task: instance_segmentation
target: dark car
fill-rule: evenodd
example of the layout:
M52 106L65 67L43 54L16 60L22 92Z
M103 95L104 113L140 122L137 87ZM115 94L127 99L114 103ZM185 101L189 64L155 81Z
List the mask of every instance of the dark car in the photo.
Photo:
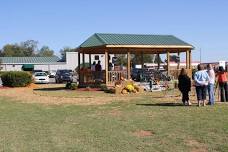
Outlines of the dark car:
M134 68L133 68L131 72L131 76L132 80L138 81L139 77L140 72L141 74L142 69Z
M146 69L148 68L140 69L135 68L133 70L132 68L131 74L131 78L135 81L140 82L144 82L151 81L149 80L153 77L153 73L152 69Z
M57 83L68 82L72 82L73 80L73 74L72 70L68 70L66 69L64 70L57 70L55 77L56 84Z

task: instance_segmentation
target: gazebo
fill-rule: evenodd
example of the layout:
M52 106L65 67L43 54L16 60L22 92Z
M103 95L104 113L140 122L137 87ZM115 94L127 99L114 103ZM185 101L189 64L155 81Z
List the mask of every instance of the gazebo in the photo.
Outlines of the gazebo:
M89 63L91 66L91 54L105 54L105 70L103 70L103 82L107 85L112 85L123 77L127 79L131 79L131 60L130 56L133 54L141 56L141 63L143 66L143 54L166 54L167 68L166 68L168 76L169 75L177 74L179 70L179 66L177 66L177 70L171 70L169 64L170 66L170 55L175 52L180 58L180 53L186 53L186 69L190 76L192 69L191 65L192 59L192 49L195 49L192 45L187 43L176 37L171 35L151 35L129 34L113 34L95 33L79 46L78 50L78 65L79 83L82 84L93 83L93 81L90 77L90 80L83 78L87 75L92 72L86 72L80 69L85 69L85 54L89 54ZM127 54L127 66L126 70L115 70L109 71L109 54ZM81 65L81 56L82 58L82 68Z

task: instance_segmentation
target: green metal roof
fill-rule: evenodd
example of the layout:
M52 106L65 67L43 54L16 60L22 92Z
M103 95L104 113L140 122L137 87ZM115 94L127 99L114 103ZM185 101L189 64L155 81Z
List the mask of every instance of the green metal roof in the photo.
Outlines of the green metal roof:
M2 63L15 64L38 64L53 63L58 62L60 59L57 57L0 57L0 59Z
M95 34L88 38L85 42L80 45L81 48L90 47L100 46L109 45L154 45L167 46L172 45L185 46L189 46L193 47L193 46L176 37L172 35L149 35L131 34L109 34L99 33L95 33Z

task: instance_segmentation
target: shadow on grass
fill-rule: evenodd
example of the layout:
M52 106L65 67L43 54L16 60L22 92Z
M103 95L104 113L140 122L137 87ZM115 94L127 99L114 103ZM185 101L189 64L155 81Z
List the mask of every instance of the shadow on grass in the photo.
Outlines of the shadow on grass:
M53 88L44 88L32 89L35 91L53 91L66 90L66 88L64 87L57 87Z
M165 106L172 107L183 106L183 104L179 103L156 103L152 104L135 104L138 106Z
M158 98L158 99L166 97L170 98L171 97L181 97L178 95L166 95L162 96L153 96L153 98Z

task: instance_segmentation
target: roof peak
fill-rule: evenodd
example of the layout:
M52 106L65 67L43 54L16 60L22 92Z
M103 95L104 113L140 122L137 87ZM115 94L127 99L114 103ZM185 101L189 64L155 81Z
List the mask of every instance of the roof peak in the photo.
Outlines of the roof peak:
M131 35L142 36L171 36L176 37L174 35L170 34L140 34L134 33L136 34L132 33L96 33L94 34L99 36L100 35L129 35L133 36Z
M152 45L157 46L155 45L164 46L187 46L193 48L193 46L176 37L173 35L169 35L149 34L128 34L106 33L95 33L91 36L79 46L82 48L89 47L94 47L108 45Z

